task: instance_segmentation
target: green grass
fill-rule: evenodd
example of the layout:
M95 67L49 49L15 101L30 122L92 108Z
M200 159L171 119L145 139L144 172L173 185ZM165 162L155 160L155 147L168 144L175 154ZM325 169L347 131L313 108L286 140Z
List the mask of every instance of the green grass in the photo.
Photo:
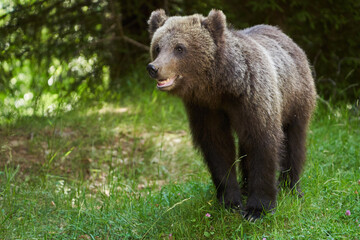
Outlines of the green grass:
M360 239L360 183L360 117L358 104L340 104L330 109L320 102L309 132L307 162L302 179L302 188L306 197L299 199L286 190L279 192L277 212L253 223L245 221L239 214L226 210L217 203L210 177L200 156L192 147L184 108L179 100L145 86L130 85L122 92L120 102L93 106L83 106L69 113L59 113L49 117L19 117L0 125L0 239L219 239ZM350 216L345 215L346 210L352 211ZM212 217L205 217L208 212Z

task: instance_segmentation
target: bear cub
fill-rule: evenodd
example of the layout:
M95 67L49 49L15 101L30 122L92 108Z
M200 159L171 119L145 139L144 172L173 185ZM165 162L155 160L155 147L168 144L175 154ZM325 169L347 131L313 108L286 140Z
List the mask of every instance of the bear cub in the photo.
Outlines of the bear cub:
M267 25L259 25L242 30L228 28L225 15L219 10L211 10L207 17L197 14L183 17L179 16L168 17L162 9L153 12L148 21L151 40L150 54L152 61L147 67L150 76L156 80L158 89L180 97L186 109L194 144L200 150L209 169L217 191L217 199L226 207L239 209L247 220L255 220L275 208L278 184L296 189L300 196L299 179L305 162L306 144L306 132L316 101L316 90L307 58L303 50L278 28ZM242 179L240 188L237 177L236 164ZM247 203L243 207L242 200L243 195L247 195ZM238 146L236 146L234 137L238 137Z

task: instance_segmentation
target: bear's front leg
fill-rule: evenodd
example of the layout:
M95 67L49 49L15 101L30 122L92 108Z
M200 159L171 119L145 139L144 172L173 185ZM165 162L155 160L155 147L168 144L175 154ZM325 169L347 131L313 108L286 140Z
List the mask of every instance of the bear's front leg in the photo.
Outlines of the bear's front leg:
M226 114L220 110L212 110L202 107L188 104L186 107L188 115L194 143L201 151L211 173L212 179L217 190L217 197L222 204L229 208L242 209L240 188L236 177L235 154L235 148L234 139L232 134L229 120Z
M277 189L276 184L276 172L279 160L282 138L278 136L277 138L273 131L271 134L263 133L257 138L253 136L250 136L246 145L248 168L248 197L245 214L245 218L248 220L253 221L261 217L262 214L275 208L276 204Z

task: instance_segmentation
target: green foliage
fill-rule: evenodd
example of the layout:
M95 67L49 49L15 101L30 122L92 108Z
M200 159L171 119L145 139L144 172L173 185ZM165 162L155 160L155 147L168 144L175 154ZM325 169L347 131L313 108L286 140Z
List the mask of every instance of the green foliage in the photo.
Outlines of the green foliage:
M40 1L6 1L0 5L0 52L0 92L18 99L27 93L32 93L35 101L45 93L57 93L59 98L74 99L74 95L87 98L92 94L100 90L113 89L120 86L119 79L130 65L144 58L144 50L133 47L126 41L134 35L143 40L148 38L146 34L146 22L139 28L133 26L140 22L139 18L133 23L134 17L129 15L127 9L131 7L116 1L94 1L84 0L76 1L42 0ZM150 5L149 1L131 1L133 9L139 9L138 6Z

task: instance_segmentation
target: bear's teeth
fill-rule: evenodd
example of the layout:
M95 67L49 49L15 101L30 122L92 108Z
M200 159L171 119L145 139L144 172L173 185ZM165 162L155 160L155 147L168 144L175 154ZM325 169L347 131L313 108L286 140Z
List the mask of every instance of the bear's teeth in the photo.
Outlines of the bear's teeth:
M174 82L177 77L175 76L173 77L172 77L162 80L157 80L157 86L160 88L167 87L173 85Z
M170 80L170 78L169 78L165 80L160 80L159 83L161 85L167 84Z

